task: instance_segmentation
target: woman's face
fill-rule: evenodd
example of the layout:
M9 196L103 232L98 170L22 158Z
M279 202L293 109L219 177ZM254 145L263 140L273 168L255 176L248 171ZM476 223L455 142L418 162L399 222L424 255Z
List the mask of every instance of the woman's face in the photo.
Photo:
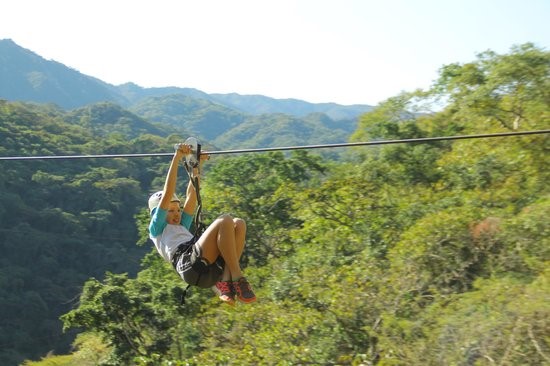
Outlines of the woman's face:
M171 202L168 209L167 214L166 220L168 224L179 224L181 220L181 215L180 202L174 201L176 202Z

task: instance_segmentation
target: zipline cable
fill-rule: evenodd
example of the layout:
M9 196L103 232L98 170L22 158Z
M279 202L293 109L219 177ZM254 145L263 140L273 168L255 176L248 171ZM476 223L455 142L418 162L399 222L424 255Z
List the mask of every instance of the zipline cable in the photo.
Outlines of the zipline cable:
M262 148L252 149L230 150L206 152L208 155L224 154L273 151L309 149L328 148L344 147L382 145L406 143L422 143L448 140L471 139L480 138L503 137L524 135L528 135L550 133L550 130L537 130L535 131L528 131L505 133L482 134L476 135L465 135L441 137L419 138L392 140L384 140L364 142L344 143L333 144L315 145L296 146L284 147Z
M467 135L447 136L439 137L417 138L393 140L385 140L362 142L327 144L280 147L262 148L239 149L233 150L205 151L200 154L212 155L233 154L257 152L265 152L312 149L346 147L367 146L397 144L410 143L423 143L439 141L491 138L543 134L550 134L550 129L544 130L522 131L514 132ZM173 152L169 153L145 153L123 154L78 155L56 155L34 156L0 156L0 160L26 160L75 159L106 158L125 158L148 157L173 156Z

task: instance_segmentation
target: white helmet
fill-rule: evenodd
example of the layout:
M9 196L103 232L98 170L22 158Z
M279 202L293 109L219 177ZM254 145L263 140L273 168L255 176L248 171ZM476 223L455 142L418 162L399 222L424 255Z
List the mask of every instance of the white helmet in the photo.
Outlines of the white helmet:
M150 196L148 203L150 213L152 213L153 209L157 208L159 205L162 198L163 192L164 191L158 191ZM180 200L175 193L174 193L172 197L171 202L181 202Z

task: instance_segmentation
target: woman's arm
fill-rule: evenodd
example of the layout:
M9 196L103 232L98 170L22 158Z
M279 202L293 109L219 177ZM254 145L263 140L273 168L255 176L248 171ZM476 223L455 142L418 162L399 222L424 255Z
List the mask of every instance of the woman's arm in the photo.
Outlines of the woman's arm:
M192 152L190 146L181 144L175 152L170 165L167 175L163 191L163 194L159 206L162 209L167 210L174 194L176 189L178 165L184 156Z

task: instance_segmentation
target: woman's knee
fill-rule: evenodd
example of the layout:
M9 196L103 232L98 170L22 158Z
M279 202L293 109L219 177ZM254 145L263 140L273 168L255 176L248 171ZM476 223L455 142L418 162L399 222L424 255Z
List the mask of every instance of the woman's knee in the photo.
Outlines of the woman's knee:
M241 231L246 230L246 222L242 219L238 218L234 218L232 219L236 231Z
M226 214L219 216L215 221L216 224L220 227L225 227L229 228L229 227L233 228L234 227L234 223L233 219L230 215Z

